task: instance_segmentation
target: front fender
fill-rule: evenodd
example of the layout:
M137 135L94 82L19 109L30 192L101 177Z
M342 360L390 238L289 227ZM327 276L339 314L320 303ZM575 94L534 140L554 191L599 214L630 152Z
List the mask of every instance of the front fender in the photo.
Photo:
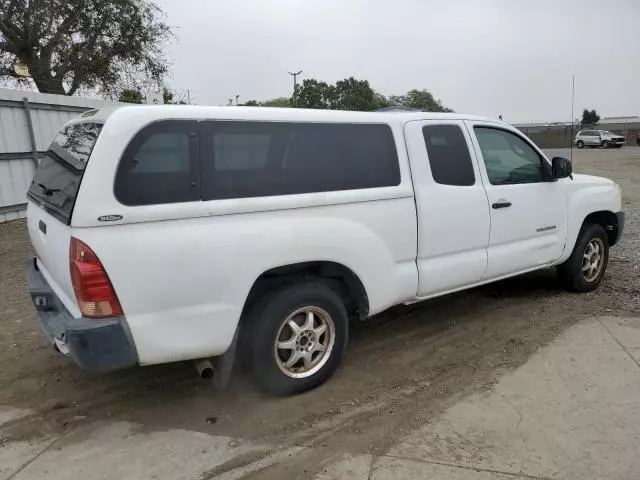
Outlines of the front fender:
M621 210L621 194L618 186L613 182L605 178L576 174L573 181L566 179L566 190L568 221L567 239L563 253L559 263L564 261L570 256L578 237L581 228L585 220L590 214L598 212L609 212L615 214Z

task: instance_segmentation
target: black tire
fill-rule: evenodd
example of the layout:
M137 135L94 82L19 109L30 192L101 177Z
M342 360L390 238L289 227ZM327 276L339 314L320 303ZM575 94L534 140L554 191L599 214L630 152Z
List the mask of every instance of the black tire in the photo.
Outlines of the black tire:
M607 149L611 146L610 145L609 141L605 141L607 140L603 141L602 140L601 146L603 149Z
M584 148L584 146L585 146L583 141L582 140L578 140L576 144L577 148L580 149Z
M315 388L331 377L341 363L348 340L348 316L340 296L328 286L319 282L310 282L297 285L291 285L266 294L251 310L245 322L247 345L250 349L251 367L255 381L261 389L270 394L280 396L296 394ZM319 368L311 374L303 372L304 378L295 378L287 374L283 370L293 371L304 359L294 363L292 367L286 368L284 364L289 357L282 358L281 355L286 355L288 350L276 350L276 343L279 337L281 343L289 339L282 337L289 328L284 323L293 313L306 307L317 309L315 319L320 325L325 312L333 325L333 342L331 348L327 348L327 352L312 352L311 355L319 354L324 356L310 371ZM308 341L316 343L328 342L331 329L327 327L325 334L319 334ZM293 317L298 326L307 318L304 311ZM313 336L315 331L303 330ZM291 338L295 338L295 333L291 330ZM305 369L304 364L297 368ZM302 322L298 316L302 314ZM295 354L292 349L290 355Z
M571 255L563 264L557 267L559 277L568 289L577 292L588 292L593 290L599 286L605 274L609 256L609 246L607 234L601 225L588 223L583 225ZM590 278L589 272L583 272L583 263L584 257L587 253L587 249L591 242L601 245L602 251L600 255L602 263L597 272L594 276Z

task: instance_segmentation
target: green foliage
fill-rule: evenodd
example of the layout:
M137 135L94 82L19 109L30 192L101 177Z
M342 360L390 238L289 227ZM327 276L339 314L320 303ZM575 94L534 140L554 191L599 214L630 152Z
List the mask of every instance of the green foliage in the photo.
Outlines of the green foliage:
M313 79L305 79L302 83L296 86L291 102L296 108L325 109L330 109L335 100L335 87L324 82Z
M165 86L164 88L163 86L163 100L164 104L171 104L173 103L174 95L172 91Z
M334 85L313 79L306 79L297 87L291 102L295 106L299 108L369 111L376 109L376 104L374 92L366 80L359 80L352 77L339 81Z
M393 106L401 106L415 108L422 111L435 112L452 112L454 111L444 106L441 101L437 99L427 90L422 90L412 89L404 95L389 97L389 103Z
M260 104L255 100L249 100L243 105L246 106L259 106Z
M282 97L261 102L250 101L245 105L256 105L274 107L291 107L317 109L351 110L356 111L372 111L391 106L400 106L409 107L424 111L441 112L450 112L454 111L446 107L427 90L412 89L404 95L388 97L372 89L368 81L360 80L352 77L339 81L334 85L314 79L306 79L296 86L292 99Z
M261 102L260 101L260 106L269 107L273 107L288 108L292 106L291 99L286 97L279 97Z
M374 91L370 86L368 81L364 80L359 80L352 77L336 82L335 89L334 103L330 107L337 110L370 111L377 109L374 100Z
M374 91L373 98L373 110L377 110L391 106L391 103L389 99L381 93Z
M600 120L600 116L597 113L595 109L594 109L590 111L588 109L584 109L583 112L581 123L581 125L592 125L594 126L598 124Z
M132 89L125 89L121 91L121 92L118 98L118 102L137 104L143 104L143 97L142 93L138 90Z
M168 69L168 65L162 49L171 36L169 27L164 21L164 14L152 0L0 0L0 63L10 65L16 60L26 64L36 86L40 92L72 95L79 89L98 88L108 95L113 95L124 88L137 89L148 83L160 84Z

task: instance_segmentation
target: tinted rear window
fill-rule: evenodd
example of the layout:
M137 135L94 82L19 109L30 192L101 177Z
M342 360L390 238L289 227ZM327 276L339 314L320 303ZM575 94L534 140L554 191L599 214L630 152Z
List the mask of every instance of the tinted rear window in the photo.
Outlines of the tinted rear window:
M280 195L371 188L399 185L400 177L396 147L390 127L382 124L293 123L275 122L237 122L211 121L201 123L202 200Z
M102 124L91 122L93 123L77 123L66 127L56 136L48 150L40 161L29 190L28 195L40 203L53 215L65 223L69 222L83 173L102 128Z
M199 169L197 157L197 121L179 121L169 120L151 124L138 133L127 147L120 162L116 176L114 191L116 198L125 205L145 205L183 202L199 200L199 192L198 185Z
M458 186L470 186L475 184L475 177L472 162L465 138L459 126L453 125L434 125L423 127L423 134L429 159L429 163L434 181L440 184Z

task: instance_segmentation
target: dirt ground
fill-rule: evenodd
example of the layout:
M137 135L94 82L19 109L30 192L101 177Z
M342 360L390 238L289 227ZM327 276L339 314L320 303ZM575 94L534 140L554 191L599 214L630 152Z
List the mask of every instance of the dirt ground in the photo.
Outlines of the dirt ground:
M23 220L0 225L0 405L33 409L34 414L9 430L12 438L68 429L80 423L108 418L138 422L148 429L183 428L283 445L323 446L328 451L381 454L404 432L420 426L454 402L474 391L490 388L501 374L524 363L527 357L577 321L600 315L636 316L640 314L640 148L630 147L619 150L586 150L573 152L574 171L610 177L622 186L627 223L622 242L612 250L606 278L597 292L579 295L562 291L552 270L543 271L412 306L396 308L370 320L352 324L351 340L343 366L325 386L292 398L268 398L257 392L243 372L237 372L226 391L216 391L209 383L197 379L191 362L134 369L100 376L87 374L52 349L39 331L25 286L24 263L33 255ZM567 156L569 151L553 152Z

